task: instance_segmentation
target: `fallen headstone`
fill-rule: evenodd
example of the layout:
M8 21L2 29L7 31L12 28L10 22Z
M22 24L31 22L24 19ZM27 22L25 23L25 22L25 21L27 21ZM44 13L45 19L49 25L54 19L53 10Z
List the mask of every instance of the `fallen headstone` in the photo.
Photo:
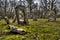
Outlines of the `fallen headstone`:
M50 22L55 21L55 18L51 17L50 17L49 16L48 21L52 21Z
M13 25L9 25L9 28L11 32L21 34L26 34L27 33L26 30L19 28L18 28Z

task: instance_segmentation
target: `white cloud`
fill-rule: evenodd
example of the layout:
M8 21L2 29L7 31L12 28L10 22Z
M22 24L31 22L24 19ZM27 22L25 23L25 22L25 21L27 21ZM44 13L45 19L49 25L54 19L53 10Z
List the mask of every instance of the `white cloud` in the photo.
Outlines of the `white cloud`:
M38 3L38 6L40 4L40 0L35 0L34 3Z
M16 0L18 1L20 0Z

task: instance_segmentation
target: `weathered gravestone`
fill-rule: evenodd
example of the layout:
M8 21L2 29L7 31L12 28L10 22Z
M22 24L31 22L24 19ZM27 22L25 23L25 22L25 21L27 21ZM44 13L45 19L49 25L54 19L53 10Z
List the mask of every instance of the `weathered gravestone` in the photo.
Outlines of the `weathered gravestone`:
M49 11L48 14L48 21L52 21L50 22L55 21L56 21L56 16L54 11Z
M53 17L51 15L48 19L48 21L52 21L50 22L57 20Z
M19 28L18 28L13 25L9 25L9 28L12 33L24 34L28 33L26 31L26 30Z

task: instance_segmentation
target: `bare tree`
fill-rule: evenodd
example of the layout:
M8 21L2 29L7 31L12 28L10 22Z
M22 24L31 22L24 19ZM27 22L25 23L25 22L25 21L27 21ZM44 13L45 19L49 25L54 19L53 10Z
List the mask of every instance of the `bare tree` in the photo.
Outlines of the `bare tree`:
M28 2L28 6L30 10L30 16L31 18L32 14L31 11L32 13L31 9L32 11L32 6L31 6L33 2L33 0L25 0Z
M49 5L50 5L48 10L50 11L48 13L50 14L49 17L50 20L48 21L53 20L51 21L56 21L56 4L55 6L56 2L55 1L57 0L49 0ZM51 16L51 14L52 14L52 15Z
M33 20L36 21L37 21L37 12L38 14L37 10L38 4L37 2L34 6L34 15Z
M19 10L23 12L24 18L24 22L22 23L28 25L26 24L28 24L28 20L27 15L25 12L25 6L19 5L16 7L15 8L16 16L18 24L22 24L21 20L20 22L19 15L18 10L19 12Z
M7 5L7 0L5 0L5 15L3 15L3 17L7 24L9 24L10 23L6 13L8 12L6 11Z

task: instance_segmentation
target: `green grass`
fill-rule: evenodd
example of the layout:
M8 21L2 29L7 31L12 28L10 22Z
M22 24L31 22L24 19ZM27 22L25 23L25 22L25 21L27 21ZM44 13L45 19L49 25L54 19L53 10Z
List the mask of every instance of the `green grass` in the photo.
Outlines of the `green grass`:
M9 30L7 29L8 27L9 26L4 24L6 24L4 20L0 21L0 40L59 40L60 38L60 19L58 18L56 22L48 22L48 20L46 19L40 19L37 21L29 20L29 26L23 25L17 25L17 23L10 23L12 24L19 28L25 29L28 33L26 35L22 35L9 33Z

